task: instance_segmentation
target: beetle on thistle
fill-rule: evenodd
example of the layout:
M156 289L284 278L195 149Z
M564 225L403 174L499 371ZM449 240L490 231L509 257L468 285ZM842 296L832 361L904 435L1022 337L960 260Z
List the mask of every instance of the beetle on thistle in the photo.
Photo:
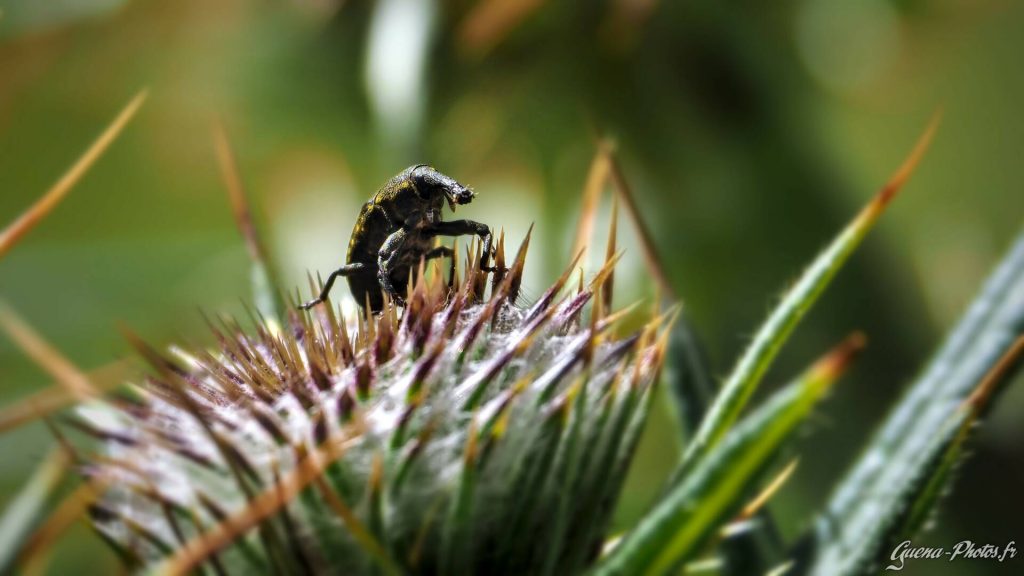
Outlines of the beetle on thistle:
M337 277L344 276L348 281L352 294L359 303L368 301L372 312L383 309L384 293L397 300L403 300L394 287L404 288L420 260L452 256L452 249L445 246L433 247L436 236L477 235L483 240L484 246L479 269L492 273L496 268L485 265L492 250L490 229L484 224L471 220L443 221L441 214L446 201L453 213L458 205L470 203L475 196L474 192L454 179L426 165L420 164L405 169L382 186L372 198L363 205L350 237L346 264L330 274L318 297L300 306L305 311L326 300Z

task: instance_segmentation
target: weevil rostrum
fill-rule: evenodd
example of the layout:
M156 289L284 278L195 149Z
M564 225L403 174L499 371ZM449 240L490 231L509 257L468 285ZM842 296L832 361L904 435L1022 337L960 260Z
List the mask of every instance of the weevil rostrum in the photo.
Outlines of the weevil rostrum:
M485 245L480 264L482 271L492 272L496 269L485 265L492 249L490 229L484 224L470 220L442 221L442 210L446 201L453 213L458 205L470 203L476 194L452 178L427 165L419 164L407 168L386 182L362 208L352 232L348 247L347 263L330 274L318 297L300 306L305 311L326 300L338 276L347 278L353 296L360 304L369 301L372 312L380 311L383 307L385 292L395 300L403 300L396 288L404 291L412 271L418 267L420 260L451 256L453 249L443 246L433 247L436 236L478 235Z

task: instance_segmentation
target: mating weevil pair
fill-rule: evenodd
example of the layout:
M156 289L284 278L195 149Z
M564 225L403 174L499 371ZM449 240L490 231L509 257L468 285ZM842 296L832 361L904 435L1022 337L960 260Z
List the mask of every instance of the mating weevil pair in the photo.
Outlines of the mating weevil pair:
M396 288L405 289L412 270L418 267L420 260L451 256L452 250L446 246L433 247L436 236L455 236L475 234L484 241L484 251L481 257L480 269L491 273L496 269L485 265L492 252L490 229L485 225L471 220L442 221L441 213L446 200L453 213L457 205L470 203L476 194L452 178L426 165L416 165L406 169L387 182L362 208L350 238L346 264L330 274L318 297L299 307L307 310L326 300L337 276L345 276L356 301L362 303L368 300L373 313L383 309L384 293L400 301L401 297Z

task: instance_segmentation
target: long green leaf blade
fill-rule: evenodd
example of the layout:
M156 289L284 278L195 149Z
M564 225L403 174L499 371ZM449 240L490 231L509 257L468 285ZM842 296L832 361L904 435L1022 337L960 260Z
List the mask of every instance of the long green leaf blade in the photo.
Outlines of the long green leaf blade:
M964 457L966 445L971 432L989 403L993 394L1012 371L1024 353L1024 335L1021 335L1003 358L966 401L962 404L946 426L949 431L943 430L936 438L953 438L939 453L935 467L929 467L932 471L923 489L919 491L904 517L901 526L895 530L889 540L894 542L913 537L936 509L939 501L953 479L953 472Z
M676 486L598 566L594 572L594 576L632 575L636 574L657 575L668 573L682 563L693 559L700 546L742 503L742 497L784 442L841 373L864 341L859 334L850 338L822 359L789 386L774 395L767 404L740 422L723 441L699 460L685 480Z
M893 535L913 529L937 500L928 496L938 480L948 475L948 458L954 457L965 436L959 433L964 423L979 417L963 410L965 403L985 377L1008 353L1024 330L1024 239L1022 235L918 380L913 384L873 438L864 453L833 494L801 554L809 566L805 571L814 574L855 574L874 561ZM1007 367L996 385L1005 382L1019 362ZM992 384L985 397L998 392L998 386Z
M712 375L706 355L694 329L683 312L673 328L666 365L666 381L673 400L684 443L694 434L717 393L717 384ZM721 572L727 575L744 575L754 573L765 573L788 554L787 546L783 540L770 510L765 508L759 511L749 530L731 536L721 551Z
M736 420L779 351L799 322L819 297L907 180L926 150L937 127L938 117L932 120L908 157L890 180L826 249L812 263L763 324L723 386L689 446L673 479L677 483L685 473L686 468L720 441Z

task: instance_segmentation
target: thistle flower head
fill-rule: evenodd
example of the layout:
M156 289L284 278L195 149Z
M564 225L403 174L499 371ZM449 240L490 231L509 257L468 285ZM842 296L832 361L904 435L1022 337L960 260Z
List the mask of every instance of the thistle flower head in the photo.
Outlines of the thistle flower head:
M382 314L343 314L329 305L289 317L283 327L259 317L251 334L229 319L210 324L220 347L214 350L174 348L169 358L137 342L157 372L133 388L136 393L80 409L75 424L103 440L102 454L86 459L89 476L106 487L105 496L91 509L95 526L129 563L178 573L202 566L229 573L268 571L328 573L509 573L578 571L596 558L646 411L651 385L662 363L664 332L657 320L621 340L610 334L617 317L604 311L613 257L587 286L562 294L574 264L531 306L517 303L529 236L506 270L502 242L497 249L497 271L490 276L479 270L479 252L466 258L463 280L454 259L448 274L420 272L409 288L404 310L388 304Z
M0 518L0 572L36 572L47 548L89 506L98 532L132 567L153 573L528 574L658 574L714 568L730 573L854 574L874 570L881 553L918 532L934 511L984 409L1021 364L1024 237L1016 243L919 381L913 385L798 545L774 539L772 515L764 505L793 472L792 464L756 493L759 479L864 342L856 333L747 415L742 413L781 347L906 180L934 132L934 122L896 174L806 270L772 313L717 391L692 332L682 320L676 327L670 381L689 438L660 499L620 538L605 541L608 520L647 414L670 328L657 318L631 336L616 337L611 329L623 313L610 314L617 203L613 200L606 264L588 285L563 292L576 261L534 304L521 304L519 294L529 236L507 269L501 237L491 269L475 245L462 270L418 269L399 309L385 299L382 314L342 313L327 306L277 322L281 290L253 226L225 134L218 130L218 150L235 213L254 260L256 304L268 316L257 315L249 332L229 318L210 325L218 346L158 352L132 335L131 339L156 372L118 395L99 398L103 391L0 301L0 328L61 384L0 410L0 432L81 401L70 424L102 440L98 453L78 454L56 426L51 429L64 446L48 457ZM603 144L593 162L576 242L589 237L603 180L611 178L640 233L642 252L663 293L673 293L614 156ZM137 108L138 97L62 182L0 235L0 256L43 217ZM72 459L88 477L42 522L42 514Z

